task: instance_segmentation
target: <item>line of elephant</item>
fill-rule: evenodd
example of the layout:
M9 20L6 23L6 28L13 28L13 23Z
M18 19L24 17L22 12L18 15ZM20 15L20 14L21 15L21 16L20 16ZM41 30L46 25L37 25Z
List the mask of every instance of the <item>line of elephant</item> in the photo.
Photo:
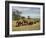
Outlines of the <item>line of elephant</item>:
M35 22L37 21L30 21L24 20L22 21L17 21L16 23L16 27L27 25L37 24L36 23L40 21Z

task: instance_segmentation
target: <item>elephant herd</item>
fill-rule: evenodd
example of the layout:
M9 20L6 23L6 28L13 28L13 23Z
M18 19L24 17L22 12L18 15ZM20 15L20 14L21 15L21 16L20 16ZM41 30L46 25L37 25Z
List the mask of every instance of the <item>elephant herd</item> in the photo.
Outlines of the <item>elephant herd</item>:
M29 25L36 24L36 20L35 22L33 21L21 20L23 21L16 21L16 27L27 25Z

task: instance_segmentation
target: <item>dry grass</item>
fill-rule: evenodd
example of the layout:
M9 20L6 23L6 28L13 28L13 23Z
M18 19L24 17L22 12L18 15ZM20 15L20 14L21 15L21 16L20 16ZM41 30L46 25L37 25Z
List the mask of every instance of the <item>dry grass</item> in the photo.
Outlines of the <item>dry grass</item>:
M16 27L16 21L13 21L12 24L12 30L15 31L26 31L30 30L28 31L33 30L40 30L40 23L38 21L36 24L30 25L26 25L18 27Z

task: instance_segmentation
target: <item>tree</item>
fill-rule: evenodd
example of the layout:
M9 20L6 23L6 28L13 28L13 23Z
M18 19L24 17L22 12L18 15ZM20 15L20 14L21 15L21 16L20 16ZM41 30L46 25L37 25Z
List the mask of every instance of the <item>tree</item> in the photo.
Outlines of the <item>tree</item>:
M20 17L23 19L25 19L25 17Z
M22 12L18 10L17 11L16 9L15 14L20 15Z
M30 16L28 16L28 19L30 19Z
M18 10L14 10L13 12L12 10L12 19L15 20L19 20L20 19L20 15L22 12Z

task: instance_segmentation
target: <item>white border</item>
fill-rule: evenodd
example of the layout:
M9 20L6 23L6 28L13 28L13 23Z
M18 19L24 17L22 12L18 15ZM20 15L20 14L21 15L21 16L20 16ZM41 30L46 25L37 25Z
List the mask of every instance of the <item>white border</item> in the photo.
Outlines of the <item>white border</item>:
M38 33L43 33L43 6L41 5L28 5L24 4L26 5L22 4L9 4L9 32L11 35L18 34L27 34ZM16 6L25 7L39 7L40 9L40 16L41 14L40 19L40 30L36 31L37 30L29 31L13 31L12 33L12 6Z

